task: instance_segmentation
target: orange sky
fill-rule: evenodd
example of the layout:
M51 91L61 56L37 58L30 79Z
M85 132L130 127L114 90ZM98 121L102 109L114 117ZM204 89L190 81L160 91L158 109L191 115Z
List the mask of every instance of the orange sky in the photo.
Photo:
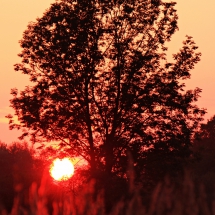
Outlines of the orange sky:
M4 116L14 112L10 107L9 109L10 89L15 87L22 90L28 83L28 77L19 73L16 73L13 69L13 65L21 60L17 56L21 49L20 49L18 41L22 38L22 33L27 27L28 22L35 21L36 17L41 16L54 0L33 0L29 1L23 0L0 0L0 83L0 140L6 143L10 143L17 140L18 135L18 131L9 131L8 126L8 121ZM178 10L179 20L179 31L174 35L170 44L169 52L172 54L177 52L182 45L182 41L185 39L185 35L193 36L194 39L202 53L201 61L192 72L191 78L187 83L187 87L190 89L197 87L202 89L201 97L198 102L198 106L207 108L208 114L206 114L205 119L209 118L215 114L215 100L214 96L215 88L215 66L213 53L215 49L215 27L214 23L215 19L215 0L209 0L205 1L199 0L176 0L177 4L176 9Z

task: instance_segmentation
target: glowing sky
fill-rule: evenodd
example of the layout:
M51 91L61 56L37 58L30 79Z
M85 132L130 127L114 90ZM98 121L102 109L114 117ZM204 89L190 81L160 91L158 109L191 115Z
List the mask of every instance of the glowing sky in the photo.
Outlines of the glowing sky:
M15 87L22 90L28 83L28 77L20 73L16 73L13 69L13 64L20 62L20 60L17 56L21 49L18 42L22 37L22 33L27 27L28 22L35 21L36 17L40 17L43 13L50 5L55 0L33 0L29 1L25 0L0 0L0 81L0 140L6 143L11 143L12 141L16 141L19 133L18 131L9 131L8 126L8 121L4 116L14 112L10 107L9 109L10 89ZM190 89L197 87L202 89L201 97L198 102L198 106L207 108L208 113L205 117L206 120L215 114L215 99L214 95L215 89L215 59L214 55L215 45L215 12L215 0L209 0L205 1L199 0L178 0L176 8L178 10L179 20L179 31L173 36L169 50L171 54L177 52L182 45L182 41L185 39L185 35L193 36L194 39L202 53L201 61L192 72L191 78L187 83L187 87Z

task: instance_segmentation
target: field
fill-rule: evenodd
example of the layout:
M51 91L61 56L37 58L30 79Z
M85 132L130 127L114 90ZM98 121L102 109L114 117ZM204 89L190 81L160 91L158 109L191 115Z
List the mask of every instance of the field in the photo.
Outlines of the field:
M107 215L201 215L210 215L215 214L215 201L208 197L203 185L194 183L189 173L185 172L183 181L180 183L176 183L172 181L167 177L161 182L157 184L151 196L150 203L147 205L143 203L139 190L135 188L132 184L131 186L129 198L125 197L118 202L117 201L112 211ZM85 186L79 189L77 193L66 191L62 189L55 189L55 196L50 199L48 196L49 190L49 182L44 176L39 187L34 182L31 186L26 200L26 196L21 195L21 193L15 198L13 208L10 214L13 215L57 215L105 215L104 201L103 192L101 192L95 196L94 193L94 181L92 181ZM1 210L1 214L6 215L8 214L2 205ZM28 207L24 206L24 201L28 202Z

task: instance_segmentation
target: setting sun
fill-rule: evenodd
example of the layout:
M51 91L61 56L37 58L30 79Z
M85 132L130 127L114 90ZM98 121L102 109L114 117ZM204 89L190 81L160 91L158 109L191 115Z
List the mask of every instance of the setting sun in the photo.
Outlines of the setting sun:
M52 166L51 164L50 172L51 176L56 180L60 181L62 180L66 180L70 178L74 173L74 167L70 159L69 158L65 158L61 159L58 158L54 160Z

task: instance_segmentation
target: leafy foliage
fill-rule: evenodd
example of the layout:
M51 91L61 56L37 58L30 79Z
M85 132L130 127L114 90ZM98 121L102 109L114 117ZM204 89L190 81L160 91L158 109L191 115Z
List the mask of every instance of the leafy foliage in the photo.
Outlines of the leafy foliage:
M7 210L10 210L12 206L13 202L14 193L13 184L13 175L12 171L13 167L11 154L7 148L6 144L0 142L0 176L1 174L0 181L0 208L3 204Z
M192 170L192 174L197 182L200 183L204 184L208 195L208 198L211 199L214 197L214 192L213 194L214 189L215 171L214 165L215 159L215 116L212 117L212 118L207 121L207 123L202 123L201 126L200 130L195 136L195 140L192 147L193 153L194 156L190 165L190 169Z
M23 200L19 203L24 207L28 206L24 198L28 198L28 192L31 185L34 182L39 184L42 176L41 170L36 166L38 162L33 156L33 151L28 147L26 143L13 143L12 145L8 146L0 141L0 176L1 174L0 181L0 208L3 207L8 211L10 211L14 203L14 199L18 196Z
M81 155L90 163L92 174L95 178L104 171L104 179L113 172L117 177L125 178L127 159L126 154L129 150L133 157L137 175L147 174L147 167L151 154L156 153L169 163L180 158L189 156L192 137L205 111L192 103L198 100L200 88L185 91L183 80L190 78L190 71L200 59L200 53L196 52L197 47L191 37L187 36L180 51L173 55L173 62L167 62L166 55L167 49L166 42L170 41L171 37L178 28L176 10L174 9L175 3L156 0L119 0L113 1L97 0L93 1L87 0L62 0L55 3L35 22L30 23L20 42L23 51L18 55L23 59L21 63L15 65L15 70L28 75L32 84L19 93L17 89L12 89L12 96L11 105L19 119L19 123L15 123L12 116L7 117L11 119L10 128L24 129L22 137L30 135L33 142L59 141L64 150L69 150L72 156ZM163 169L165 173L165 164Z

